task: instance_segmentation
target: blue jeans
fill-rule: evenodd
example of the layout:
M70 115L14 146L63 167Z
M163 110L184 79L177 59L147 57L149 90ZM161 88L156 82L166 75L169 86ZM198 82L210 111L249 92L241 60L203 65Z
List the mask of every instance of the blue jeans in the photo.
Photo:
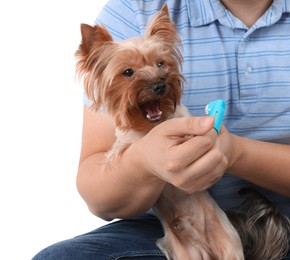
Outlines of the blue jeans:
M86 234L81 235L71 239L66 240L50 246L37 254L32 260L106 260L124 260L128 259L132 260L136 259L143 260L151 259L164 260L165 258L160 250L155 245L157 239L163 237L163 230L161 225L157 218L148 214L143 216L127 220L117 221L104 226Z
M111 223L86 234L78 236L74 238L57 243L43 250L36 255L32 260L118 260L154 260L165 260L165 258L159 249L155 245L157 239L163 237L163 230L161 225L157 218L147 213L143 216L127 220L123 220ZM283 260L290 259L290 253L287 257Z

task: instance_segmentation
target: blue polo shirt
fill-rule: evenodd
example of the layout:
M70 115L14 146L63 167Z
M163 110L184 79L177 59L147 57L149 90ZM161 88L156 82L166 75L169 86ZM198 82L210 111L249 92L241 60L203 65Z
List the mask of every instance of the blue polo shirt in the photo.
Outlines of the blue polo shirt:
M110 32L116 41L142 35L147 24L166 1L181 39L183 48L182 52L184 60L183 65L183 73L187 81L184 86L184 93L182 101L188 108L193 116L199 116L204 115L204 107L210 101L217 99L223 99L227 102L224 124L231 133L254 139L272 142L290 144L290 5L289 0L275 0L272 5L266 12L251 28L247 28L239 19L235 17L223 6L219 0L166 0L110 0L98 16L96 23L102 23ZM239 178L226 173L221 181L214 185L210 190L214 198L223 209L235 207L242 201L237 191L242 187L254 187L262 192L271 200L277 203L283 212L290 217L290 199L260 188Z

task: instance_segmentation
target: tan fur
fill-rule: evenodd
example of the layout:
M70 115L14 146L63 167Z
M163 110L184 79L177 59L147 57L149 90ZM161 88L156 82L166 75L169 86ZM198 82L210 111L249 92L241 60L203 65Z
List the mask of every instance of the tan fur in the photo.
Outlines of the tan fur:
M160 249L164 252L168 259L181 259L188 260L192 259L196 260L207 259L213 260L214 259L244 259L242 249L242 245L239 237L236 231L231 224L225 214L218 206L206 191L189 195L179 190L171 185L167 184L154 209L164 228L165 232L165 237L159 240L157 243Z
M144 37L115 42L105 28L98 26L81 25L83 40L76 54L79 59L77 67L79 76L83 77L86 94L93 102L93 108L98 110L100 106L113 116L117 128L116 133L117 141L108 155L108 160L112 163L133 142L147 133L158 124L172 117L189 116L188 110L180 104L182 92L182 83L184 79L180 71L182 59L180 49L180 40L177 35L175 28L170 19L168 10L166 5L158 12L146 30ZM244 260L242 245L237 233L222 210L216 204L206 191L190 195L185 194L174 187L168 184L155 206L155 210L164 228L165 237L157 243L168 259L184 260L189 259L197 260L202 259L237 260ZM162 114L158 120L147 120L142 107L149 102L158 102ZM151 89L157 83L163 83L164 91L157 93ZM128 77L123 74L131 68L135 74Z
M160 105L164 112L161 122L169 118L174 114L175 106L180 103L181 93L181 86L183 78L179 71L182 59L178 46L179 40L168 16L159 15L155 20L164 23L164 26L160 28L152 25L152 30L146 32L147 36L118 42L113 42L105 29L99 26L91 27L82 24L81 28L83 39L82 43L76 54L79 59L77 67L79 76L83 76L85 89L89 98L94 101L93 108L97 109L103 104L109 113L114 114L116 125L121 129L125 131L130 130L147 132L156 125L146 121L140 112L139 105L155 97L148 86L153 83L164 79L167 86L166 95L162 96ZM121 74L128 68L134 69L135 73L134 77L126 78ZM156 66L160 61L166 65L161 69ZM99 38L101 42L95 43ZM90 31L93 36L88 36ZM89 38L84 41L84 37ZM87 46L91 46L90 50Z

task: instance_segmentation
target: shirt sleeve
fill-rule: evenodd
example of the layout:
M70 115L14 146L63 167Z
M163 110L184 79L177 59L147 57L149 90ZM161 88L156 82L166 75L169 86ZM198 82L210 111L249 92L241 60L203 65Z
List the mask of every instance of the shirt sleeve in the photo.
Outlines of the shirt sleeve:
M100 13L95 21L95 24L102 24L110 33L113 37L114 40L123 40L128 38L140 36L140 31L136 16L136 10L133 9L132 1L126 0L109 0Z

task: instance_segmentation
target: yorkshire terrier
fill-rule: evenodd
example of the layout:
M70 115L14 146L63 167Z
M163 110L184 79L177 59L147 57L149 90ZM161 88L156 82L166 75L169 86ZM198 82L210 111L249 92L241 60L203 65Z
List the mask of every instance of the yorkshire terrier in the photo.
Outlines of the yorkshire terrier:
M118 159L127 148L135 141L145 135L153 128L166 120L177 117L190 117L189 111L181 104L182 87L184 78L180 71L182 65L181 42L170 18L168 9L166 5L156 14L146 29L143 37L135 38L122 41L114 41L111 35L103 26L97 25L93 27L85 24L81 24L82 41L76 54L78 60L77 69L79 76L83 78L85 91L88 97L92 102L92 107L97 110L101 107L114 118L117 140L107 155L108 163ZM185 260L195 259L240 260L245 259L242 241L238 232L241 222L235 222L235 228L225 213L218 206L207 191L199 192L190 195L186 194L172 185L167 184L159 199L154 206L154 210L164 229L165 237L157 241L157 245L168 259ZM269 244L262 244L264 246L269 248ZM271 259L260 257L254 259ZM237 218L232 213L231 218Z

